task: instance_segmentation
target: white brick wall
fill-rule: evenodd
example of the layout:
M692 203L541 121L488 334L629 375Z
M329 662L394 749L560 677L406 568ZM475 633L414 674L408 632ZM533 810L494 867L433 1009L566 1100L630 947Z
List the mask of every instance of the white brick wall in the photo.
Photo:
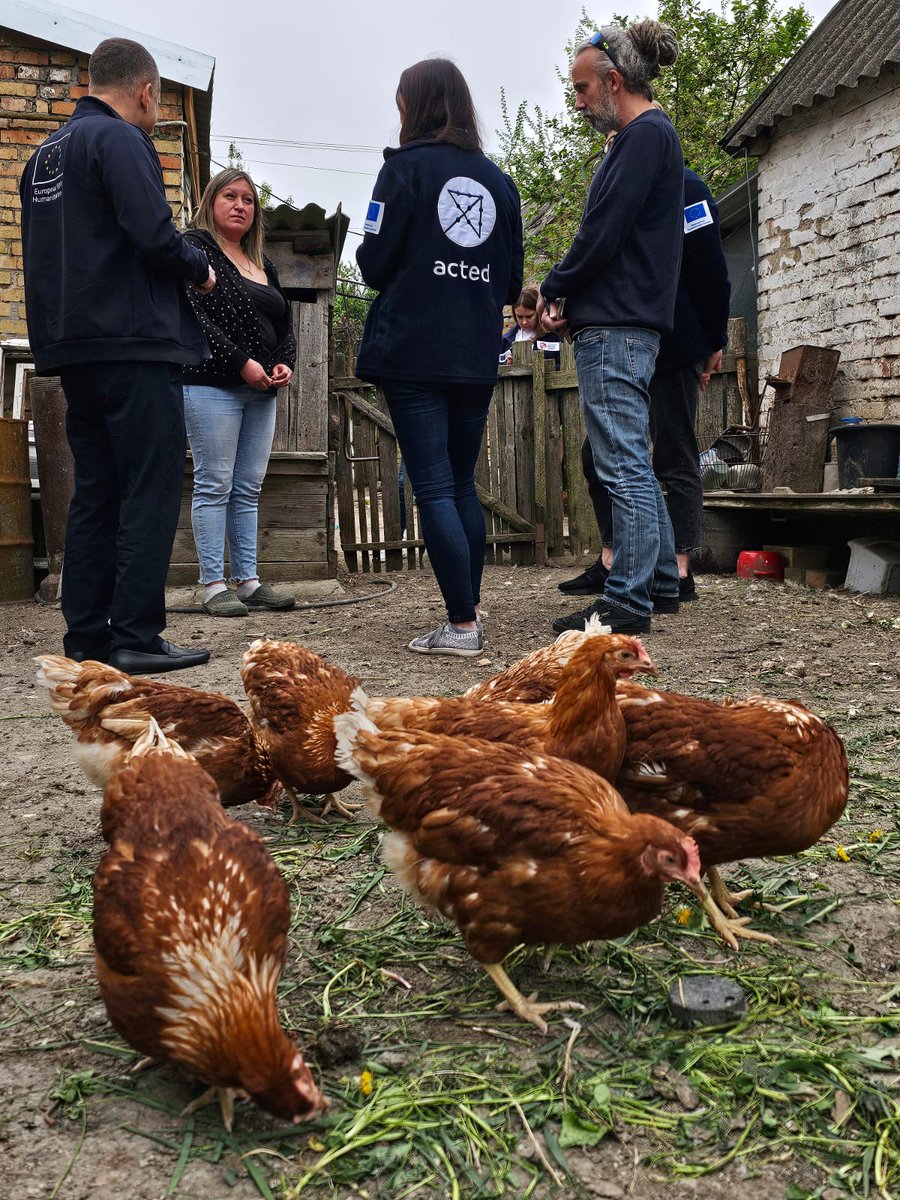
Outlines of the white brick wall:
M860 415L869 420L900 419L900 93L900 67L887 67L877 81L868 81L777 125L771 145L759 160L759 351L762 374L776 372L782 351L803 344L830 346L842 351L834 392L840 415Z

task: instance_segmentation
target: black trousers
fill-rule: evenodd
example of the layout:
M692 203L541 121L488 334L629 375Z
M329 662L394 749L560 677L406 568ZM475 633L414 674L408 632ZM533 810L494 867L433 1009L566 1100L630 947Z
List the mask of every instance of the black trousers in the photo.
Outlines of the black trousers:
M67 403L66 431L74 459L75 491L69 510L62 584L62 610L68 626L64 641L66 655L105 656L112 650L122 648L151 652L159 650L165 622L164 587L179 514L186 452L181 365L149 362L105 362L66 367L59 372Z
M702 484L695 424L699 400L701 364L682 367L657 369L651 381L649 420L653 470L665 490L666 504L672 523L677 553L689 553L697 548L702 510ZM613 545L613 521L609 494L597 475L589 442L586 438L582 445L582 468L604 545Z

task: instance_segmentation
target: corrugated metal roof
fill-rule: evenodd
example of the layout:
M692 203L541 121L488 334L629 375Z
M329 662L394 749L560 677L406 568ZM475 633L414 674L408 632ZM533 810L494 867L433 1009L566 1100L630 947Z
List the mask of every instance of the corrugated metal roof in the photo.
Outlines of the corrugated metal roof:
M124 37L137 41L151 53L157 63L162 78L206 92L210 90L215 61L213 57L84 13L46 0L0 0L0 26L41 39L66 48L90 54L102 40L112 37Z
M778 121L801 109L808 109L819 100L832 98L839 87L853 88L863 79L876 79L887 64L900 63L900 3L896 0L839 0L769 86L726 133L720 143L725 150L735 152L776 125Z

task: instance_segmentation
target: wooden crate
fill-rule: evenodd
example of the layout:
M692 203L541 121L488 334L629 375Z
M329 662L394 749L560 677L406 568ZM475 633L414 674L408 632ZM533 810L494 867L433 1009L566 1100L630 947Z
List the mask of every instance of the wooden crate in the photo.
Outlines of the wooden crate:
M308 451L277 451L272 453L262 490L259 509L258 566L261 580L275 582L330 578L335 573L330 569L328 549L328 492L329 462L327 453ZM188 454L181 509L167 582L170 587L195 584L198 579L197 557L191 527L191 499L193 484L192 458Z

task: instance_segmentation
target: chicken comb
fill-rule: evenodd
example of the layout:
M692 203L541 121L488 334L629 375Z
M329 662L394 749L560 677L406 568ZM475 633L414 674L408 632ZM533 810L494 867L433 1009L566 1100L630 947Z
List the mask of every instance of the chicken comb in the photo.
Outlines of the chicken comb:
M701 872L701 866L699 850L697 843L693 838L688 836L682 839L682 844L685 850L688 861L688 868L691 873L699 875Z

